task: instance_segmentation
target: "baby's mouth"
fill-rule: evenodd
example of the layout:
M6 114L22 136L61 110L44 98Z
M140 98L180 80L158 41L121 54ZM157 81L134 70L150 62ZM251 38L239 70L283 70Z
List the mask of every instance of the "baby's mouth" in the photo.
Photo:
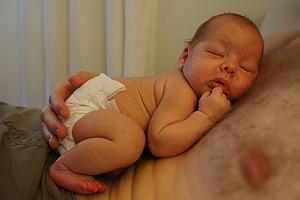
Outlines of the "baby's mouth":
M229 97L230 93L229 85L228 81L222 78L218 78L214 79L208 82L208 86L212 89L216 87L221 87L224 94L228 97Z

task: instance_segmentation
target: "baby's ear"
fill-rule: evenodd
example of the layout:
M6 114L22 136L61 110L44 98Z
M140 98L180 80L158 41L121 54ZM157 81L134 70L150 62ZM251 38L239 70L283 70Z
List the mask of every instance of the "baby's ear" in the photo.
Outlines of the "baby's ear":
M185 64L186 60L188 57L189 52L189 48L187 47L186 47L181 54L179 58L179 65L181 66Z

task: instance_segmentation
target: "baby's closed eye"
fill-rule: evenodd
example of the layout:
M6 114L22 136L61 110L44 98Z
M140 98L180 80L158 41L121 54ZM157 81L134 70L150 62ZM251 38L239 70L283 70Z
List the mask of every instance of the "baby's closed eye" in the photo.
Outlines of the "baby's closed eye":
M240 64L239 63L240 68L244 71L251 73L256 73L257 71L257 67L254 67L248 64L242 64L244 63Z
M225 51L218 49L214 48L210 48L206 50L208 51L207 52L213 55L221 58L225 57Z

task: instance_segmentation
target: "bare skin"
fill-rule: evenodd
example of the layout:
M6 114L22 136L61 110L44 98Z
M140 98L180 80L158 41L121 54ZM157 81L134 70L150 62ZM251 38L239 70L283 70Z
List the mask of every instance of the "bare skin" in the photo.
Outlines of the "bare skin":
M56 183L68 189L78 193L86 194L103 191L105 187L90 176L104 173L126 167L135 162L143 151L147 136L149 149L154 156L161 157L170 157L184 152L203 136L207 131L229 111L230 103L228 99L235 100L247 91L252 84L257 74L257 69L262 49L261 41L257 33L236 21L229 21L223 17L212 24L206 39L191 47L185 49L180 57L181 68L165 76L136 78L115 78L126 86L126 92L121 92L114 96L121 113L101 109L87 114L76 123L73 130L73 136L77 145L58 159L50 169L50 175ZM62 137L64 134L61 129L56 126ZM143 135L148 129L148 135ZM231 30L226 32L221 30Z
M55 182L63 187L78 193L87 194L95 192L102 192L105 186L90 176L104 173L126 167L136 161L140 156L144 149L145 141L145 136L144 134L149 126L149 122L164 94L162 90L165 86L167 79L174 80L174 84L183 85L187 88L188 93L183 92L187 89L179 88L183 99L177 98L181 106L187 109L187 114L181 116L186 117L186 115L190 115L196 105L196 97L179 70L174 73L166 77L159 78L155 77L126 79L122 78L116 80L123 83L126 87L126 92L121 92L114 96L119 108L120 112L105 110L97 110L86 115L77 122L73 129L73 136L76 143L76 147L66 153L57 160L50 170L50 175ZM188 128L179 130L194 133L194 138L189 138L176 152L176 145L172 149L172 154L176 154L188 148L198 138L211 127L213 123L209 120L205 114L198 113L191 120L190 125L185 124ZM140 98L136 98L137 95L143 95L143 99L153 100L151 101L144 101ZM217 94L222 93L221 87L214 90ZM155 85L157 87L154 94L160 94L155 96L149 91L153 91ZM202 126L197 125L196 132L192 124L201 124ZM193 95L191 103L190 98L186 98L189 94ZM106 125L118 122L112 127ZM184 81L184 84L178 84L179 80ZM145 88L136 88L137 84ZM166 114L166 109L160 111ZM102 127L96 131L97 135L94 134L98 127ZM199 115L200 119L193 119ZM122 153L126 148L126 154ZM183 133L177 131L178 135ZM82 163L75 165L72 163ZM87 159L92 161L86 162ZM93 123L96 119L97 123ZM111 149L116 149L121 151L113 150Z
M174 157L162 159L143 159L127 170L125 174L119 179L110 184L106 192L101 194L96 194L91 196L77 195L77 200L132 200L180 200L184 199L195 200L217 200L221 199L236 200L279 200L283 199L290 200L299 199L300 193L299 163L300 159L299 133L300 129L299 119L300 107L300 98L299 93L300 87L299 80L300 64L299 60L300 50L300 34L296 40L289 38L282 41L282 45L268 53L263 64L261 74L249 95L235 106L231 114L215 127L189 150L184 153ZM272 44L278 40L277 36Z

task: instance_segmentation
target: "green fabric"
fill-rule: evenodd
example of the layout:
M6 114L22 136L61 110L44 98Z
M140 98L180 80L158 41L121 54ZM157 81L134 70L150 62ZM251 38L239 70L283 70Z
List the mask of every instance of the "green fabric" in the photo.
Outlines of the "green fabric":
M0 162L0 199L4 199L8 200L12 199L21 200L35 199L42 200L50 199L52 200L75 199L75 195L59 187L58 188L48 175L49 166L56 160L57 156L54 152L50 150L42 135L42 128L40 118L40 110L36 109L30 109L19 107L11 106L5 103L0 102L0 153L1 157Z

